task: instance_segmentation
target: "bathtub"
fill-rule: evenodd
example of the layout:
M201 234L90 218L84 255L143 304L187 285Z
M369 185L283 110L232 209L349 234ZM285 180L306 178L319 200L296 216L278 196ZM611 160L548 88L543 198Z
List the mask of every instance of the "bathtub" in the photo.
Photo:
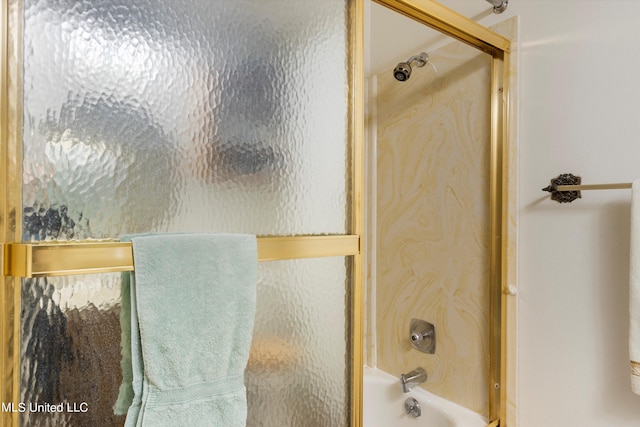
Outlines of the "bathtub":
M408 393L402 393L399 379L381 370L364 367L363 396L363 427L486 427L488 422L485 418L463 407L428 392L420 387L416 387ZM422 414L414 419L405 413L405 400L410 397L416 399L420 405Z

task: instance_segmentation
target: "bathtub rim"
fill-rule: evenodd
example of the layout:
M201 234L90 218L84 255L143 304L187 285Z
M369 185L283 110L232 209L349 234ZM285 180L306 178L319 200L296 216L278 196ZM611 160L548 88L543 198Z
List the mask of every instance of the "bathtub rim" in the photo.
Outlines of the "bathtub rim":
M406 396L415 398L420 402L427 402L432 404L440 410L446 415L458 422L464 423L459 427L492 427L497 424L491 423L489 419L457 403L450 401L427 390L417 385ZM397 385L399 391L400 387L399 379L387 372L377 367L372 367L365 365L363 367L363 420L366 409L367 385L369 381L379 382L388 385Z

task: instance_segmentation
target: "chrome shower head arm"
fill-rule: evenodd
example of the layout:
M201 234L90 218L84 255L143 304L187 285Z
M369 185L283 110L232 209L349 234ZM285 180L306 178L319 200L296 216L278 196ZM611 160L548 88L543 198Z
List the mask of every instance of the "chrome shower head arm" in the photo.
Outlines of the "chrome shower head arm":
M429 55L425 52L421 52L420 54L410 57L407 61L407 63L413 65L414 61L417 67L423 67L427 63L429 59Z

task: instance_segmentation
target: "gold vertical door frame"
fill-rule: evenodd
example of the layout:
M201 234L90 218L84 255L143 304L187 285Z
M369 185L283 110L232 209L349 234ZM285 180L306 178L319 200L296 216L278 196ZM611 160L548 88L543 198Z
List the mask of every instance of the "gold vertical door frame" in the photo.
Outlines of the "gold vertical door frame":
M351 349L350 398L351 402L350 421L352 427L361 427L363 423L363 408L364 320L364 270L365 262L363 250L366 246L364 231L364 143L364 52L365 48L364 37L364 0L350 0L350 7L351 14L350 21L350 109L351 160L351 221L350 232L360 237L359 253L354 255L352 264L351 313L350 325L351 333Z
M478 49L492 56L491 85L491 119L490 212L490 305L489 382L487 386L489 397L489 426L506 426L506 411L507 393L506 380L507 367L506 293L507 267L506 263L508 238L507 233L507 219L508 117L509 95L508 80L510 41L473 21L433 1L427 0L373 0L378 3L419 22Z
M506 426L507 395L506 366L507 360L506 301L507 275L507 256L508 238L507 234L508 202L508 181L507 176L508 154L508 119L509 103L507 86L510 55L508 51L497 51L493 56L492 65L491 100L491 122L490 225L491 230L490 307L490 344L489 406L490 420L498 420L497 425Z
M0 7L1 56L0 63L0 244L19 240L22 223L22 216L20 212L21 200L21 178L22 162L20 129L21 111L19 107L21 75L18 71L19 61L19 48L20 32L11 28L10 24L17 22L15 14L20 7L11 8L8 0L2 0ZM0 333L2 337L2 347L0 371L0 400L2 404L19 401L19 327L20 305L20 279L1 275L0 280ZM18 425L18 413L2 410L0 414L0 422L2 426ZM3 270L6 257L4 246L0 249L2 256Z

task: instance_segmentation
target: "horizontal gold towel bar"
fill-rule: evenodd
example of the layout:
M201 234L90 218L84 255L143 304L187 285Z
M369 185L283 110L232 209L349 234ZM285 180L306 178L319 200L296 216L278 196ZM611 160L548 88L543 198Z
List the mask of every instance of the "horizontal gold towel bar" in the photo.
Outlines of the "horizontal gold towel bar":
M569 203L577 199L582 197L580 191L585 190L599 190L622 189L632 189L632 183L591 184L585 185L581 183L581 177L568 173L566 173L552 179L550 185L549 185L541 190L551 193L551 199L563 203Z
M107 241L103 242L76 242L18 243L5 244L3 250L3 275L18 277L35 277L130 271L134 271L132 247L130 242ZM358 235L327 235L323 236L258 237L258 261L267 261L335 256L346 256L360 254L360 240Z
M559 185L555 187L557 191L568 191L591 190L597 190L620 189L628 189L632 188L632 183L611 183L607 184L571 185Z

